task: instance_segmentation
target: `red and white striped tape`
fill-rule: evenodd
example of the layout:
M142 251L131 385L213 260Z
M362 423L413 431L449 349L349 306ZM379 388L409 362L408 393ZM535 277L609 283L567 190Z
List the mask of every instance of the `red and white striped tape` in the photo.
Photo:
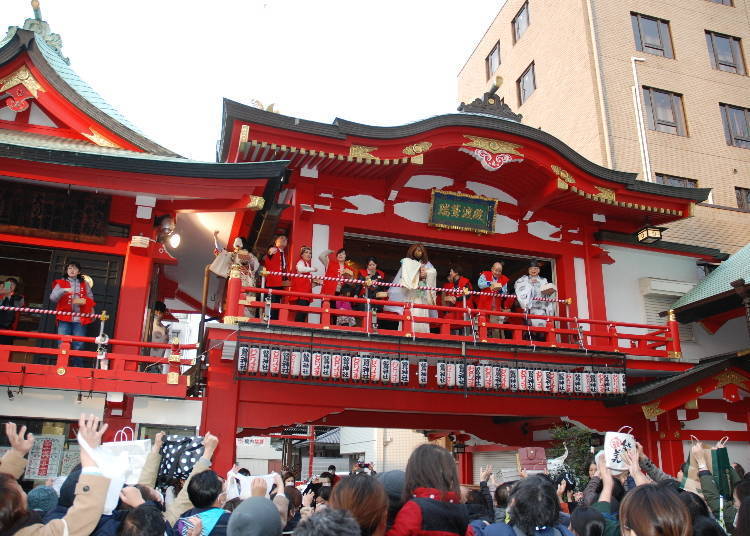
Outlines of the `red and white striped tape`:
M101 314L93 313L67 312L69 311L49 310L32 308L22 307L0 306L0 310L11 311L15 311L24 313L39 314L46 314L63 315L80 317L91 318L101 318Z
M279 271L260 271L261 275L265 277L269 275L287 277L292 277L310 279L315 279L323 281L334 281L349 284L365 284L365 280L327 276L317 276L309 274L290 273ZM442 292L458 296L467 295L486 296L504 298L517 298L512 294L502 294L490 292L472 291L465 291L462 289L448 289L440 287L428 287L419 287L419 290ZM568 303L568 299L546 298L541 297L532 299L536 301L559 303ZM398 283L394 283L371 281L371 285L385 287L403 287L403 285Z

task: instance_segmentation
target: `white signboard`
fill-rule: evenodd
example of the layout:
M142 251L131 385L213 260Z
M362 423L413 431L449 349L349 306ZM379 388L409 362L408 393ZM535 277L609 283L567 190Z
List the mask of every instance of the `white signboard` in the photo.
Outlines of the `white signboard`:
M60 476L65 476L69 475L72 471L74 467L80 463L80 449L79 445L69 445L68 449L64 451L62 459L62 465L60 471Z
M60 435L40 435L35 437L34 445L28 456L28 462L24 478L32 480L44 480L59 476L59 472L62 461L65 437Z

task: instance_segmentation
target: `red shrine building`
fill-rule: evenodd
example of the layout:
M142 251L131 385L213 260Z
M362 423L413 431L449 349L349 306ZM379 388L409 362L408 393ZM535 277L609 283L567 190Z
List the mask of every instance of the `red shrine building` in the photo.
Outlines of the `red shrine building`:
M750 346L742 315L734 315L711 332L694 322L680 323L670 309L727 256L718 250L661 241L660 229L690 216L695 204L708 198L709 190L658 185L594 164L551 135L527 125L491 92L451 113L400 126L370 126L339 119L327 124L291 117L225 100L218 163L188 161L150 141L76 76L59 50L59 41L38 15L0 42L0 91L5 92L0 117L0 275L20 278L27 306L11 330L1 330L13 343L0 345L0 383L7 387L0 414L46 421L39 433L67 433L80 404L114 421L113 429L135 425L147 433L164 426L207 429L223 438L276 434L292 425L359 426L421 430L430 438L454 436L463 481L470 482L476 465L503 449L550 444L545 430L567 422L600 433L630 425L649 455L669 471L677 471L691 435L712 443L727 435L731 458L748 464L750 366L743 351ZM57 335L48 292L70 259L78 261L92 281L97 315L81 350L72 349L75 338ZM224 279L213 274L214 239L231 254L237 237L262 260L279 234L289 238L283 256L246 278L238 250ZM501 315L492 315L495 297L442 289L452 267L458 267L473 287L500 260L507 283ZM165 302L174 318L199 319L198 329L165 344L150 343L155 302ZM407 250L421 243L434 273L435 284L400 294ZM531 263L555 290L527 308L516 296L516 282L528 276ZM367 279L351 284L372 256L384 274L382 292L370 294ZM234 442L225 441L216 453L220 471L234 463ZM311 274L297 274L296 267L303 247L312 249ZM70 357L86 357L94 368L70 366ZM338 273L335 252L347 252Z

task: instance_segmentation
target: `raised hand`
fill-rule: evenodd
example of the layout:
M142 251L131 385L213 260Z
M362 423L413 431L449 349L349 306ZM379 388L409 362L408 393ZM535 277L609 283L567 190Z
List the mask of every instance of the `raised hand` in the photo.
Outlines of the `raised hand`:
M140 491L136 488L132 486L125 486L120 492L120 498L124 504L136 508L145 502Z
M266 480L262 478L257 477L252 480L251 485L251 496L256 497L264 497L267 492L267 485Z
M34 436L30 432L26 437L26 426L21 427L20 431L17 431L17 427L15 423L9 422L5 424L5 431L12 449L22 456L25 456L32 448L34 441Z
M91 449L95 449L100 445L102 436L109 426L105 423L100 426L100 419L93 415L85 416L83 413L79 419L79 425L78 434L83 441L91 447ZM89 454L87 449L81 448L80 453L81 466L86 467L96 467L97 463Z
M485 467L481 468L480 482L481 481L488 481L490 477L493 473L493 466L490 464Z
M210 460L214 453L218 445L219 441L218 437L214 435L207 431L203 441L204 449L204 457Z
M164 438L166 435L164 431L161 431L156 434L154 438L154 442L152 448L152 452L159 452L161 449L163 445Z
M315 496L314 492L312 490L308 490L307 492L302 495L302 506L305 507L310 507L313 503Z

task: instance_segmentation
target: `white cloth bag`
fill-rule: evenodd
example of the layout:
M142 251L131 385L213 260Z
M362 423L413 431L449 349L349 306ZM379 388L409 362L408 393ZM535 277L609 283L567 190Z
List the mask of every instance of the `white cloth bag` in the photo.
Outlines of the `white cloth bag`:
M102 475L110 480L103 510L103 514L110 515L117 506L119 499L120 492L125 482L124 476L127 471L128 465L128 458L127 453L123 452L118 455L114 455L103 450L101 444L98 448L94 449L85 441L79 432L77 436L78 443L83 451L84 449L93 459Z
M129 426L115 432L114 442L103 443L100 447L102 451L107 453L114 457L118 457L124 454L127 458L127 470L124 476L126 484L131 485L137 484L138 480L151 448L151 441L147 439L145 440L134 440L134 430Z
M628 426L623 426L617 432L606 431L604 442L604 453L607 467L614 472L619 473L628 469L627 463L625 461L623 455L624 449L636 451L636 442L632 432L632 427Z

